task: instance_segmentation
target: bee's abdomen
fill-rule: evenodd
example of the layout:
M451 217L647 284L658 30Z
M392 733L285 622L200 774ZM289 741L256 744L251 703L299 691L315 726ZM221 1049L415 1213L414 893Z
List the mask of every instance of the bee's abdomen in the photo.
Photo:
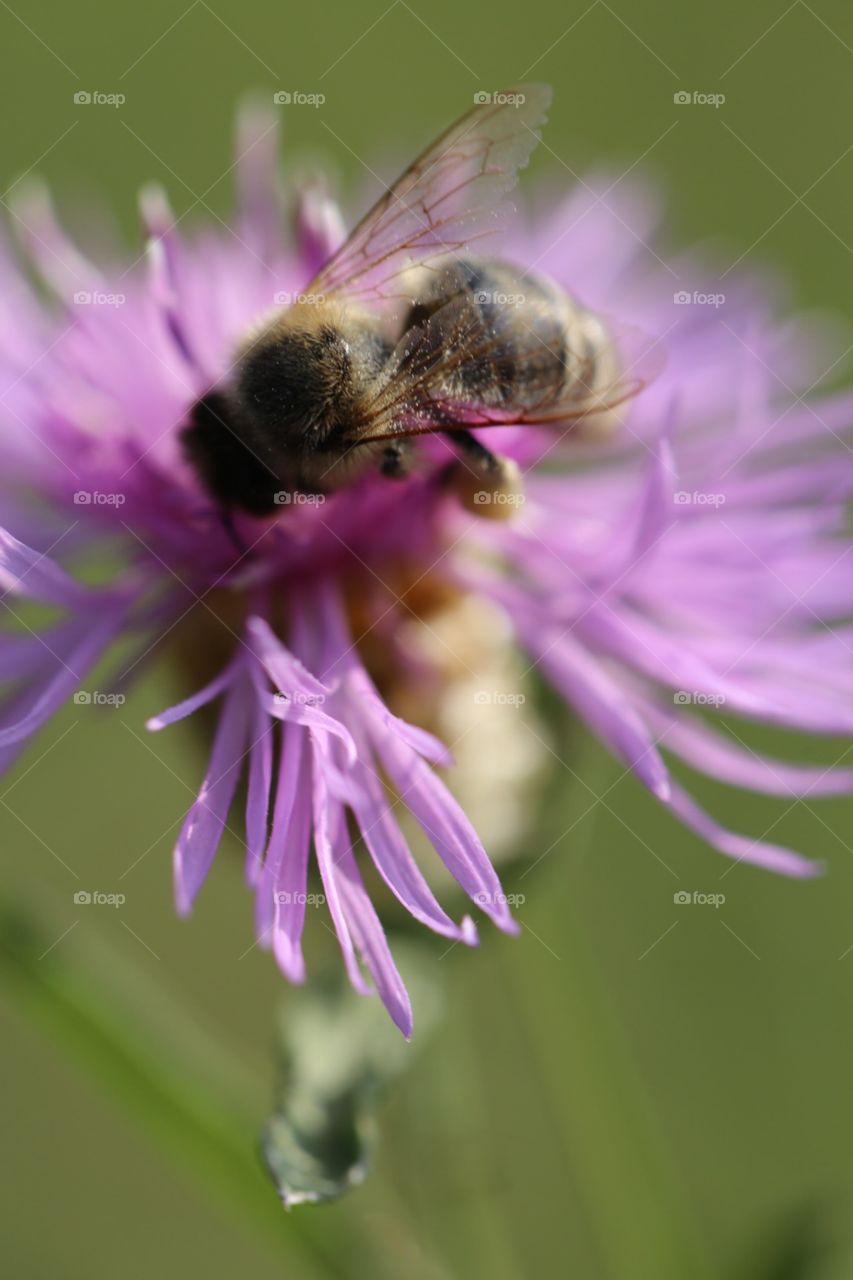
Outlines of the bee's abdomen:
M422 326L416 341L440 348L445 355L458 354L459 358L450 360L446 391L448 397L492 406L513 405L521 409L541 406L566 395L568 379L588 384L595 378L596 328L585 322L591 318L553 283L497 260L468 258L451 260L436 274L426 275L405 321L406 331Z

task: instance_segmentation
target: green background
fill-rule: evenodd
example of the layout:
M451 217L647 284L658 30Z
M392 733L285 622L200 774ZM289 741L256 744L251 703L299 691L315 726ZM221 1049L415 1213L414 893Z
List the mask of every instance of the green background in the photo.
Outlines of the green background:
M158 1137L124 1114L104 1082L67 1061L64 1050L13 1001L3 1004L3 1181L0 1234L10 1273L20 1277L280 1276L532 1277L849 1276L853 1271L850 1072L853 1047L850 802L795 803L755 798L697 782L695 791L737 828L791 844L829 863L825 879L804 885L724 862L681 829L576 730L567 730L532 857L551 849L523 882L514 871L505 887L526 894L517 941L486 934L479 952L432 950L447 984L447 1016L389 1102L373 1178L341 1205L313 1213L312 1229L330 1243L329 1273L301 1250L295 1216L261 1228L160 1150ZM363 189L361 158L406 157L469 105L474 90L499 88L526 74L553 82L557 101L533 173L561 182L601 161L657 176L667 192L670 247L712 241L724 263L779 264L791 274L793 306L848 312L852 281L853 11L845 3L675 3L433 2L289 5L250 0L123 6L33 1L0 6L2 189L33 167L49 179L72 225L86 229L90 199L108 199L133 237L137 188L148 179L164 181L180 214L227 217L234 104L251 88L326 93L323 109L289 108L285 144L298 161L327 153L346 191ZM167 671L149 673L120 712L70 707L31 748L0 794L4 880L14 901L36 911L54 962L92 956L105 971L127 963L228 1045L246 1073L247 1150L272 1096L271 1024L283 987L272 961L252 945L250 905L236 857L221 857L191 922L178 922L171 908L170 846L202 761L189 728L148 741L142 723L175 692ZM71 895L82 885L128 895L122 911L75 909ZM814 1241L812 1270L772 1269L790 1237ZM76 89L126 93L122 109L73 107ZM726 895L724 908L674 906L677 888ZM675 107L674 91L725 92L724 107ZM835 760L839 744L809 744L814 759ZM758 733L749 740L782 752L797 747ZM275 1199L259 1177L246 1199Z

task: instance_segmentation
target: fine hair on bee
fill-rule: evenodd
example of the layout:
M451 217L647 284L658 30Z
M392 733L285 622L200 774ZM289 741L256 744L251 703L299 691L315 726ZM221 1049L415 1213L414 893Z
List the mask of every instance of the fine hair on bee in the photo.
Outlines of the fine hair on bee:
M505 519L522 498L518 466L485 446L476 428L557 424L566 430L589 418L600 432L613 429L612 409L643 384L622 378L607 325L551 279L474 250L476 216L489 216L534 147L550 96L547 87L532 85L469 112L420 157L366 215L296 303L267 315L239 344L231 375L198 399L181 434L185 453L202 483L224 512L266 516L277 511L283 493L330 494L372 469L390 480L404 478L426 460L417 437L440 434L450 441L457 460L446 465L444 477L463 506L483 517Z

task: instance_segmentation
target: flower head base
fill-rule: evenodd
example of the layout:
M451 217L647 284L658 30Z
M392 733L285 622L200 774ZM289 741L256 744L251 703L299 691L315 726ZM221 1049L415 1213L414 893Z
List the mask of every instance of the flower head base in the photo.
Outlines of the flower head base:
M613 313L657 336L668 354L665 372L619 413L620 429L607 443L552 429L505 426L480 432L520 468L524 485L508 521L494 523L465 512L444 482L441 458L400 482L369 474L321 500L285 503L275 520L238 516L235 540L180 448L191 405L228 374L240 338L287 293L297 294L342 237L341 216L319 188L304 192L294 244L281 241L273 134L267 121L251 115L241 122L237 217L231 228L183 237L159 192L143 199L147 262L95 269L66 241L41 193L31 194L18 210L32 262L58 298L49 308L31 291L8 249L3 249L0 374L3 402L0 575L10 616L15 595L38 601L63 615L37 634L7 631L0 647L0 670L9 687L0 724L0 765L7 766L120 636L138 636L137 661L193 608L227 595L231 653L207 685L148 723L156 731L215 703L217 723L205 777L174 851L177 909L188 913L212 864L241 781L245 781L246 877L255 895L255 931L292 982L306 976L301 944L313 858L351 982L360 991L376 990L405 1035L412 1029L408 998L361 874L368 861L411 916L444 937L474 945L473 920L448 915L409 848L401 818L417 823L443 864L479 910L507 933L516 929L497 875L471 823L438 772L451 767L451 753L432 733L394 713L370 656L370 636L379 636L399 685L423 679L422 663L405 640L413 592L427 578L504 614L521 649L638 780L727 857L799 877L813 874L816 865L792 851L730 832L701 810L669 773L667 754L725 782L783 796L827 795L851 789L853 769L803 767L757 756L705 713L725 712L809 732L846 735L853 731L848 504L853 472L839 438L853 425L853 396L800 399L814 372L801 334L775 326L755 284L725 308L679 306L642 246L655 222L651 200L642 189L609 196L597 179L512 235L506 256L544 270L596 312ZM123 552L125 568L106 586L84 586L71 571L106 544ZM681 274L703 284L695 264L683 263Z

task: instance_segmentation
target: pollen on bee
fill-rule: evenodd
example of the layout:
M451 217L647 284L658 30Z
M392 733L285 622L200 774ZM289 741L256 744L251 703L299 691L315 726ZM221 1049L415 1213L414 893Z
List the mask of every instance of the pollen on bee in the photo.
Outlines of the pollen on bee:
M509 519L524 501L522 476L517 464L512 460L495 454L492 460L493 464L486 469L478 467L472 468L461 463L455 469L453 480L454 488L463 507L472 513L491 520L501 521Z

